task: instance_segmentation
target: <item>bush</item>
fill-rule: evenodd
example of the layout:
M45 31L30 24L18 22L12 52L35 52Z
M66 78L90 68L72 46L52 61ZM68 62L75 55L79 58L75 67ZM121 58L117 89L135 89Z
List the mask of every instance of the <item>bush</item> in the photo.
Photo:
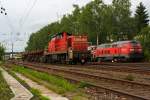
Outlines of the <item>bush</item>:
M0 45L0 60L3 60L3 56L5 53L5 49L3 45L1 43Z
M145 61L150 61L150 27L147 27L143 29L135 38L136 40L140 41L141 45L142 43L143 50Z

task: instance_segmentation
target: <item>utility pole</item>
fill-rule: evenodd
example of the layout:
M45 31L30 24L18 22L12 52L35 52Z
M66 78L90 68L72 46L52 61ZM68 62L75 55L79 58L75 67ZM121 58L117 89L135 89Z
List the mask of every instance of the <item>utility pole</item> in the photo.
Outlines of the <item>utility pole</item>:
M12 41L12 60L13 58L13 54L14 52L13 51L13 47L14 45Z
M99 41L98 32L97 35L97 47L99 45Z
M12 23L11 24L7 15L6 9L3 7L1 3L0 2L1 7L0 8L0 13L6 15L6 17L10 26L10 27L12 30L11 35L10 33L11 37L11 48L12 46L11 51L12 57L13 59L13 52L14 54L13 47L14 49L13 38L13 29L14 31Z
M98 47L99 43L99 32L100 28L99 30L99 25L97 21L98 14L96 10L96 8L97 7L93 6L95 15L95 22L96 26L95 27L97 31L98 29L96 36L97 41L96 39L96 44Z
M96 35L96 40L97 38L96 42L98 42L96 44L98 47L99 43L99 31L98 31ZM98 29L99 30L98 23L96 20L96 29Z

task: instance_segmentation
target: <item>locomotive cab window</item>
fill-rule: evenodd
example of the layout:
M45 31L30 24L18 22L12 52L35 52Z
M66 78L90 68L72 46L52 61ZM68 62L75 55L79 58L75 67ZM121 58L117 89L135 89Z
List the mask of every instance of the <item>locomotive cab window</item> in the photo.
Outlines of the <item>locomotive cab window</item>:
M63 34L60 34L56 36L56 39L62 39L63 38Z
M117 47L118 45L117 44L113 44L112 47Z
M136 41L131 41L130 44L131 42L132 46L135 46L139 43Z

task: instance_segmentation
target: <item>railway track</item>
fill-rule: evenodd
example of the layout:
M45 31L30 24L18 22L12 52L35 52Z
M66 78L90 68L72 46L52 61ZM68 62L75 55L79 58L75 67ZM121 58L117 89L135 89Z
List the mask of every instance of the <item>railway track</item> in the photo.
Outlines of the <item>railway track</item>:
M26 67L31 68L38 71L46 72L50 74L55 74L53 75L61 76L67 79L76 81L81 82L83 81L88 83L89 84L90 84L97 89L102 89L115 95L118 96L118 95L127 98L127 100L150 100L150 86L149 84L145 84L134 82L118 79L108 77L104 77L98 74L98 72L93 72L92 74L92 70L89 74L88 70L78 69L80 68L75 68L71 67L71 68L56 66L51 66L40 64L24 63L20 63L18 64Z
M150 71L150 63L105 63L100 65L114 66L116 66L114 67L118 66L122 68L128 68L132 69L145 70Z
M142 62L136 62L132 63L134 62L128 63L120 63L116 62L118 63L114 62L115 63L109 62L103 62L99 63L95 63L96 64L110 65L113 66L121 66L119 65L124 66L132 66L133 67L134 66L139 67L143 67L143 65L147 67L150 67L150 63ZM91 64L92 64L92 63L91 62ZM93 63L93 64L94 64L94 63Z
M146 75L150 75L150 63L98 63L96 64L92 65L94 64L89 64L84 67L79 65L80 68L85 68L85 67L90 69L101 70L101 69L106 70L118 72L121 72L134 73L140 74L144 75L142 74Z
M102 69L111 71L120 72L135 73L145 75L150 75L150 63L95 63L97 64L89 63L91 64L87 64L83 66L84 65L65 65L59 64L56 66L62 66L66 67L64 66L71 67L75 67L82 68L91 69L100 70ZM45 64L48 65L50 64Z
M74 67L72 68L76 67L82 69L82 68L84 69L99 70L104 70L108 71L121 72L131 73L131 74L133 73L145 75L150 75L150 63L145 63L147 64L143 63L95 63L97 64L89 63L91 64L87 64L83 66L84 65L67 65L57 64L57 66L62 66L66 67L64 66L70 67ZM47 65L49 65L48 63Z

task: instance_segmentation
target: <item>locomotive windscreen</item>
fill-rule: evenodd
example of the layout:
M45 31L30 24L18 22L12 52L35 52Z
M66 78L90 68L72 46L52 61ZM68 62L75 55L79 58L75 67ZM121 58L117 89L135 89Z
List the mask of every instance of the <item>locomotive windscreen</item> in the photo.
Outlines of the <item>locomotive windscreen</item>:
M131 41L130 44L131 42L132 46L136 46L141 44L137 41Z

